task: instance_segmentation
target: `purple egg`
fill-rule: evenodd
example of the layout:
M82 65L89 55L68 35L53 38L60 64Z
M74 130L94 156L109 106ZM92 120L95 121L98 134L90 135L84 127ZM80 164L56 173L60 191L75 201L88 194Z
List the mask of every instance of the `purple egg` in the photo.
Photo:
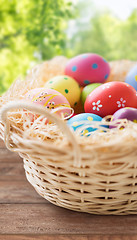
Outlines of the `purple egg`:
M111 121L114 121L120 119L126 119L134 122L137 123L137 110L136 108L126 107L127 108L122 108L118 110L114 113L112 118ZM114 128L114 126L110 126L110 128Z

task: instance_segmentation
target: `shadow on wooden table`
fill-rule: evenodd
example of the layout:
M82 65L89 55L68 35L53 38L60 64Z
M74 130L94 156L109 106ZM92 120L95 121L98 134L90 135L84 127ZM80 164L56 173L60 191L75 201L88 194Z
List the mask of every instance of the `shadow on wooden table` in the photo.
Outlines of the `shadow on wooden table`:
M32 186L28 183L26 179L22 161L16 153L12 153L7 150L2 142L0 140L0 240L29 240L36 239L40 240L44 239L51 240L55 239L58 240L87 240L91 239L96 240L129 240L127 239L136 240L137 238L137 215L127 216L99 216L75 212L55 206L39 196L35 191Z

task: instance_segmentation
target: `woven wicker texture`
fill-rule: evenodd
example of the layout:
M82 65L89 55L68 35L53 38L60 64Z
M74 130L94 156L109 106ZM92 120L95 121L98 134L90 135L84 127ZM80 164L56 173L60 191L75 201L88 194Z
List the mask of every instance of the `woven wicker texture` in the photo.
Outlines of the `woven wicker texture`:
M119 130L106 133L100 133L88 138L75 136L72 134L63 121L47 112L41 108L20 102L18 103L10 103L3 108L1 114L1 119L4 124L5 122L5 142L10 150L19 152L20 156L24 159L24 166L28 180L34 187L39 194L54 204L67 208L78 211L100 214L124 214L137 213L137 140L136 134L137 132L137 125L132 123L124 130ZM7 117L6 112L14 108L26 108L46 116L56 123L50 126L52 128L45 131L44 140L39 136L40 131L42 131L42 123L35 123L32 128L28 124L21 129L18 120L13 122L13 117L16 112L11 112ZM1 124L1 133L4 137L4 128ZM21 110L19 114L24 114ZM66 134L62 135L61 131Z
M22 99L27 90L39 86L35 77L30 80L22 81L18 79L5 94L0 99L0 136L5 142L7 148L18 153L23 158L26 175L28 180L40 195L49 201L59 206L73 210L97 214L137 214L137 128L137 124L132 122L122 121L118 129L108 129L104 132L100 131L100 125L98 130L88 137L82 136L72 133L63 120L41 107L31 104L23 102ZM30 110L40 115L36 121L31 123L29 117ZM51 120L52 124L45 124L45 117ZM124 124L125 128L121 130L120 129ZM99 125L99 122L95 124Z

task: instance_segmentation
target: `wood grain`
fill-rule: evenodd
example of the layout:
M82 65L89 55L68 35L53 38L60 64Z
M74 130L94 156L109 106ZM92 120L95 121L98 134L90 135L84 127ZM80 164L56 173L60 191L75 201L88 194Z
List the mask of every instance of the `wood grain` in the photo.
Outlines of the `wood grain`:
M0 140L0 148L6 148L5 145L4 141L1 139Z
M63 234L71 234L102 235L115 235L113 234L120 235L137 235L137 216L101 216L79 213L71 211L49 204L2 204L0 207L0 234L58 234L56 235Z
M4 142L0 139L0 163L3 162L7 163L8 162L22 162L22 160L19 156L18 153L16 153L9 151L6 147Z
M20 182L12 181L7 181L5 182L1 181L0 184L0 203L8 203L12 204L12 203L16 204L23 203L45 203L46 205L47 201L45 199L40 196L30 184L27 180L23 181L18 181Z
M39 196L30 184L26 180L22 159L18 155L7 150L2 142L0 140L0 240L45 240L91 240L137 240L137 215L127 216L99 216L75 212L54 206Z
M9 163L4 162L0 163L0 181L21 181L26 180L24 167L23 166L23 161L19 163L13 163L9 162Z
M58 235L60 236L54 235L8 235L6 236L0 236L0 240L36 240L34 239L41 240L137 240L137 235L131 235L127 236L119 235L115 236L111 235L82 235L84 236L80 235Z
M19 157L18 153L14 153L10 151L9 150L4 148L0 148L0 162L7 162L5 163L12 162L20 162L23 160Z

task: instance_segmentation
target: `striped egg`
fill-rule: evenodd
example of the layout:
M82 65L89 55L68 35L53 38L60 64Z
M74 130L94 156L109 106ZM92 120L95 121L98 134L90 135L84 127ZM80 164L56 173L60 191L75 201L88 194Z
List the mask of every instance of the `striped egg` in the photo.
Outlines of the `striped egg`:
M74 131L78 133L79 135L84 136L90 136L92 133L93 132L98 129L96 125L94 124L99 121L100 123L102 120L103 119L99 116L95 114L87 113L82 113L77 115L76 115L71 118L67 121L67 125Z
M57 91L52 89L40 88L36 88L31 90L25 95L25 99L35 104L37 104L43 106L47 109L51 110L56 113L60 116L64 116L62 117L67 118L71 115L71 108L69 103L67 99L62 94Z

